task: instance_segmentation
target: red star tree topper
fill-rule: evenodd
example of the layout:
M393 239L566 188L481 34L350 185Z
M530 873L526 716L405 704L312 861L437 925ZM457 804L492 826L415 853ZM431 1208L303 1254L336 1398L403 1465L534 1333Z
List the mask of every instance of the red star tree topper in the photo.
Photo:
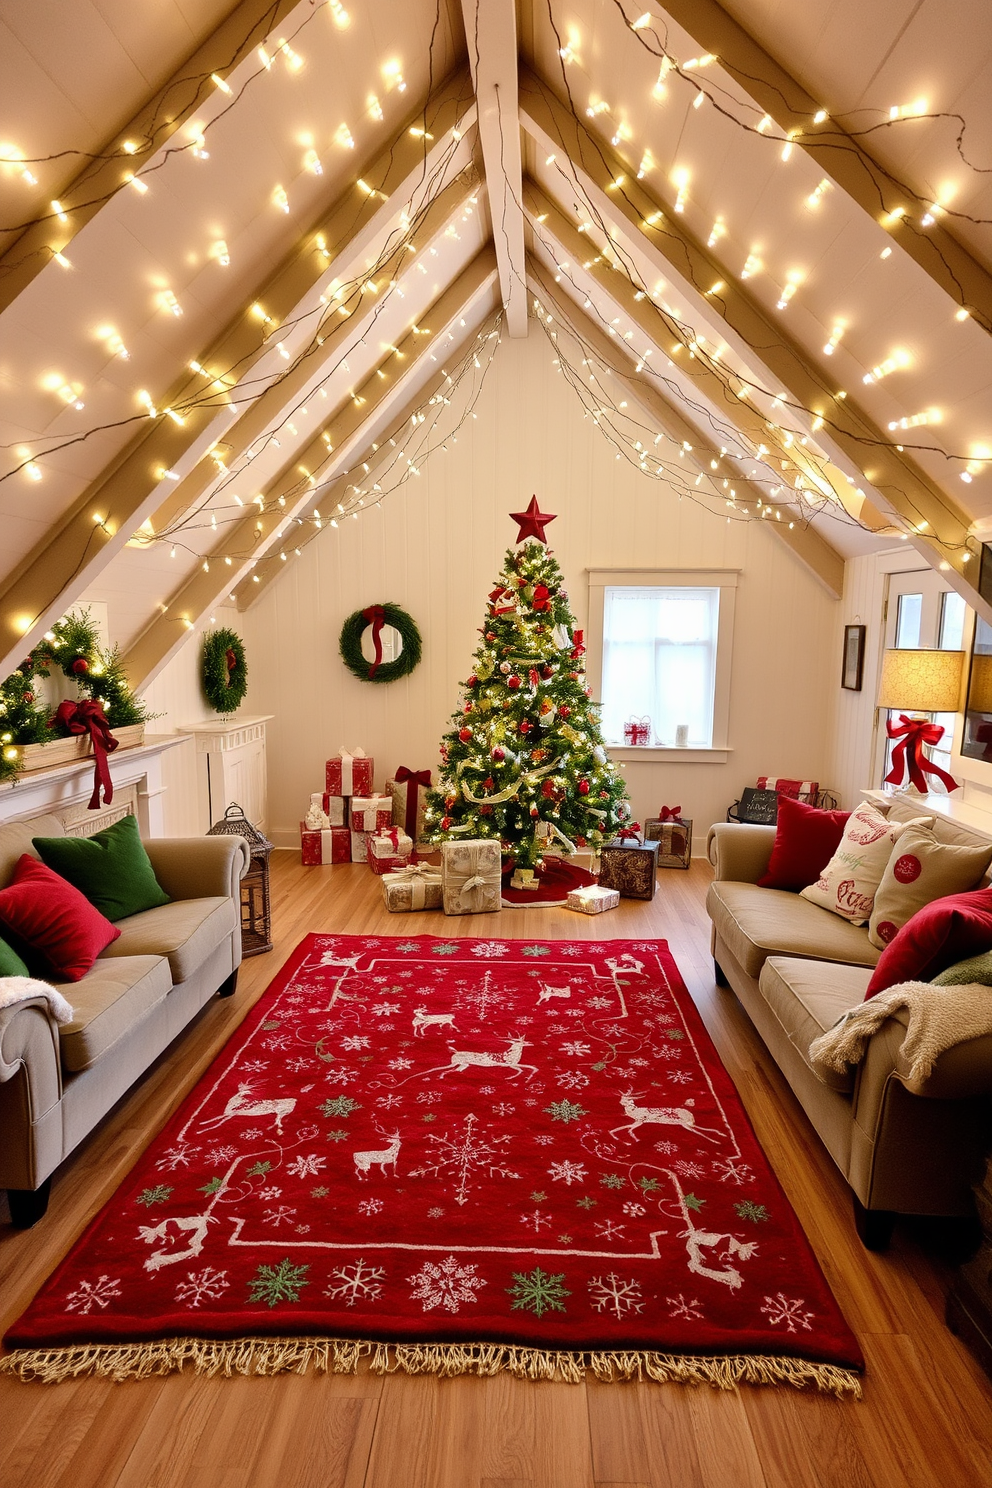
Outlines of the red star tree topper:
M498 838L506 854L522 866L535 866L547 851L567 855L579 847L600 847L630 816L623 779L608 758L600 728L598 705L590 701L586 686L582 632L576 628L559 566L545 545L544 528L554 515L541 513L535 496L526 512L510 514L521 528L517 547L506 550L503 568L489 594L479 643L450 728L441 743L442 766L437 788L428 795L426 825L431 841Z

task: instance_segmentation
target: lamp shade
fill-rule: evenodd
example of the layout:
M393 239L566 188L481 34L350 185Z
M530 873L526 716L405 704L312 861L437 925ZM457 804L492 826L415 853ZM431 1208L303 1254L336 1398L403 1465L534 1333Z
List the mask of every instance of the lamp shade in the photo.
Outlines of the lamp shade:
M902 710L906 712L955 712L959 709L965 652L947 650L905 648L885 650L884 654L878 701L879 708Z
M973 657L967 707L971 710L985 714L992 714L992 655L975 652Z

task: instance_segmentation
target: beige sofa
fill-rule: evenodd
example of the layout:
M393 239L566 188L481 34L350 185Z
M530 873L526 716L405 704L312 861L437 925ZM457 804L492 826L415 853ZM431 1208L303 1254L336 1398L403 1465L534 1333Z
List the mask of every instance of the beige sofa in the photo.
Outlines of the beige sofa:
M240 882L249 864L248 844L241 837L221 836L189 839L156 839L145 843L156 877L173 902L118 921L121 933L79 983L54 984L73 1007L73 1020L59 1028L44 999L33 998L0 1010L0 1187L7 1188L13 1224L26 1228L45 1213L51 1174L216 992L225 997L234 992L241 955ZM22 853L35 854L32 837L64 835L62 821L53 815L0 825L0 889L8 883Z
M991 1134L992 1038L972 1039L941 1055L927 1080L914 1083L900 1051L907 1024L900 1015L887 1021L869 1043L863 1064L824 1083L812 1070L808 1054L810 1043L862 1000L880 952L869 942L867 928L854 926L795 894L756 886L768 865L776 828L723 822L710 829L707 852L716 873L707 900L717 981L734 991L853 1193L858 1232L869 1249L885 1249L897 1214L965 1216L975 1212L970 1184L980 1173ZM973 845L981 839L938 817L933 828L939 841ZM902 821L925 814L896 798L888 812Z

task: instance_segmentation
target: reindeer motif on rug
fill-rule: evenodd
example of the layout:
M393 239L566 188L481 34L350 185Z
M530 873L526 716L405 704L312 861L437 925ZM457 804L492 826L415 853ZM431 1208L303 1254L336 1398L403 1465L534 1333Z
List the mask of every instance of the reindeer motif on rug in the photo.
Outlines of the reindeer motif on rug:
M296 1098L286 1098L271 1100L252 1100L253 1086L248 1083L241 1083L238 1088L238 1092L228 1100L223 1113L202 1123L201 1132L211 1130L231 1119L243 1117L257 1117L271 1115L275 1117L275 1130L281 1134L283 1120L295 1109Z
M439 1073L442 1077L453 1072L463 1073L470 1068L505 1069L515 1078L524 1070L530 1071L528 1077L539 1072L537 1065L521 1064L522 1049L528 1046L528 1042L522 1035L509 1038L507 1051L501 1053L481 1052L473 1051L452 1049L448 1065L436 1067L422 1072L422 1074Z
M353 1152L352 1156L356 1167L356 1176L360 1179L366 1178L372 1165L377 1165L385 1177L387 1164L392 1167L394 1177L396 1176L398 1155L402 1143L399 1131L389 1134L377 1128L389 1144L385 1149Z
M634 1102L645 1097L628 1090L621 1095L620 1100L625 1113L633 1119L629 1123L610 1130L611 1137L620 1131L627 1131L633 1136L641 1125L656 1124L678 1126L704 1137L709 1141L718 1141L725 1134L717 1130L699 1127L696 1123L692 1098L687 1099L683 1107L658 1107L652 1108L639 1106Z

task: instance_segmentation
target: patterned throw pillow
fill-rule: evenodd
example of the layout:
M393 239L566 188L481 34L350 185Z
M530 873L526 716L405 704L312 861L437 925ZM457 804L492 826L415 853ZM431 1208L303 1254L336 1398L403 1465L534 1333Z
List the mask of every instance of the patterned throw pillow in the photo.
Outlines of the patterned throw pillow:
M875 895L869 928L869 939L880 949L888 945L898 931L920 908L934 900L976 888L992 860L992 844L971 847L938 843L931 827L907 826L893 849Z
M856 925L867 924L871 916L876 891L886 868L893 846L909 826L919 823L891 822L871 805L863 804L851 814L836 852L824 869L816 883L801 890L801 896Z

